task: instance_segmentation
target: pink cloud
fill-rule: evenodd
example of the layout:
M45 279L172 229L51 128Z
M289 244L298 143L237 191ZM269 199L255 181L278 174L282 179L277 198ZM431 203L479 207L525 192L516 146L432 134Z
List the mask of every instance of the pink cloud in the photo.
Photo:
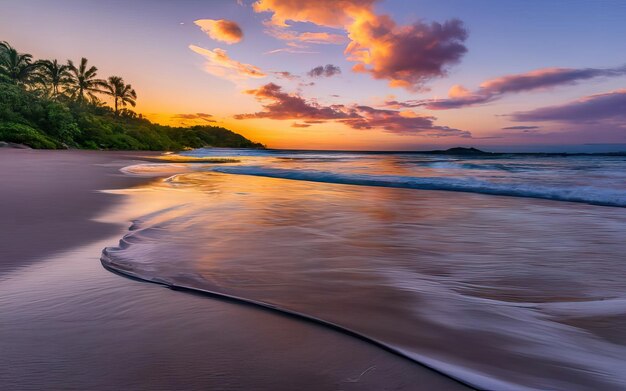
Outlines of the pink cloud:
M288 0L259 0L252 5L255 12L271 12L272 16L270 20L271 24L277 26L288 27L287 21L300 22L308 22L323 26L338 28L342 28L346 25L352 22L354 14L364 11L371 11L373 4L378 0L322 0L310 1Z
M203 56L206 61L205 66L205 70L209 73L215 76L233 81L251 78L261 78L266 76L266 73L256 66L239 62L230 58L225 50L218 48L211 50L205 49L194 45L190 45L189 48L193 51Z

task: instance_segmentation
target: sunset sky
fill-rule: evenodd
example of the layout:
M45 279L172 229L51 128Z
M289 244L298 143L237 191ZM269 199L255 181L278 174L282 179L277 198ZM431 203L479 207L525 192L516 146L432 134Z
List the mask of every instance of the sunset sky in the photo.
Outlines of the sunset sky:
M508 1L474 0L346 0L100 1L4 0L0 2L0 39L37 58L78 59L83 56L99 68L99 76L120 75L138 91L137 111L158 122L175 125L210 124L224 126L273 148L403 150L427 149L460 145L511 151L586 151L626 149L626 1L617 0L540 0Z

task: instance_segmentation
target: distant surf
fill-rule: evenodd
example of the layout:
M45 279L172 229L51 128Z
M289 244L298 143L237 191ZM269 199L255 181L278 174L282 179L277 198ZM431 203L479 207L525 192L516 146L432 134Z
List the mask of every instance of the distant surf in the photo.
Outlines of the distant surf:
M222 173L261 176L275 178L354 185L377 186L414 189L452 191L504 196L537 198L541 199L572 202L578 202L605 206L626 207L626 192L607 189L600 189L587 186L563 187L531 185L516 183L492 183L482 180L439 177L417 177L382 175L348 174L309 170L292 170L255 166L231 166L229 167L216 167L211 170Z

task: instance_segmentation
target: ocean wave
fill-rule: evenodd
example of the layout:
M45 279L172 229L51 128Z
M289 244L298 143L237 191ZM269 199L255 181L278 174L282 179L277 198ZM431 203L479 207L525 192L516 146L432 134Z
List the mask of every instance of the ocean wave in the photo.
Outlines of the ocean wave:
M626 192L615 189L602 188L589 186L551 186L523 183L497 183L474 179L465 179L446 177L419 177L384 175L349 174L312 170L293 170L255 166L230 166L228 167L214 167L210 170L221 173L247 175L296 180L342 184L432 190L463 192L492 195L533 198L560 201L584 203L603 206L626 207Z

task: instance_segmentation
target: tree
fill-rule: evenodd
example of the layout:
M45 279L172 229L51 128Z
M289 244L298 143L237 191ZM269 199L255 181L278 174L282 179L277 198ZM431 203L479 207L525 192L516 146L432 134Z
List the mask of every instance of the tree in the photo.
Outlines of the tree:
M82 103L85 101L86 97L93 101L97 101L96 93L101 92L101 88L106 87L106 81L96 78L97 74L97 68L94 66L88 67L87 63L87 59L83 57L78 67L76 67L72 61L68 59L68 67L70 75L69 79L70 85L69 91L72 97Z
M128 104L134 107L136 103L137 96L135 91L130 84L125 84L122 78L117 76L110 76L107 81L103 93L112 96L114 100L114 111L116 116L119 115L119 104L124 107Z
M0 42L0 73L1 73L14 83L21 85L26 85L31 79L39 67L39 63L33 63L32 59L32 55L18 52L18 51L6 42Z
M51 98L56 99L60 92L60 87L64 86L71 82L71 77L69 69L69 65L60 65L56 59L52 61L48 60L39 60L40 66L38 74L40 75L44 84L49 87Z

